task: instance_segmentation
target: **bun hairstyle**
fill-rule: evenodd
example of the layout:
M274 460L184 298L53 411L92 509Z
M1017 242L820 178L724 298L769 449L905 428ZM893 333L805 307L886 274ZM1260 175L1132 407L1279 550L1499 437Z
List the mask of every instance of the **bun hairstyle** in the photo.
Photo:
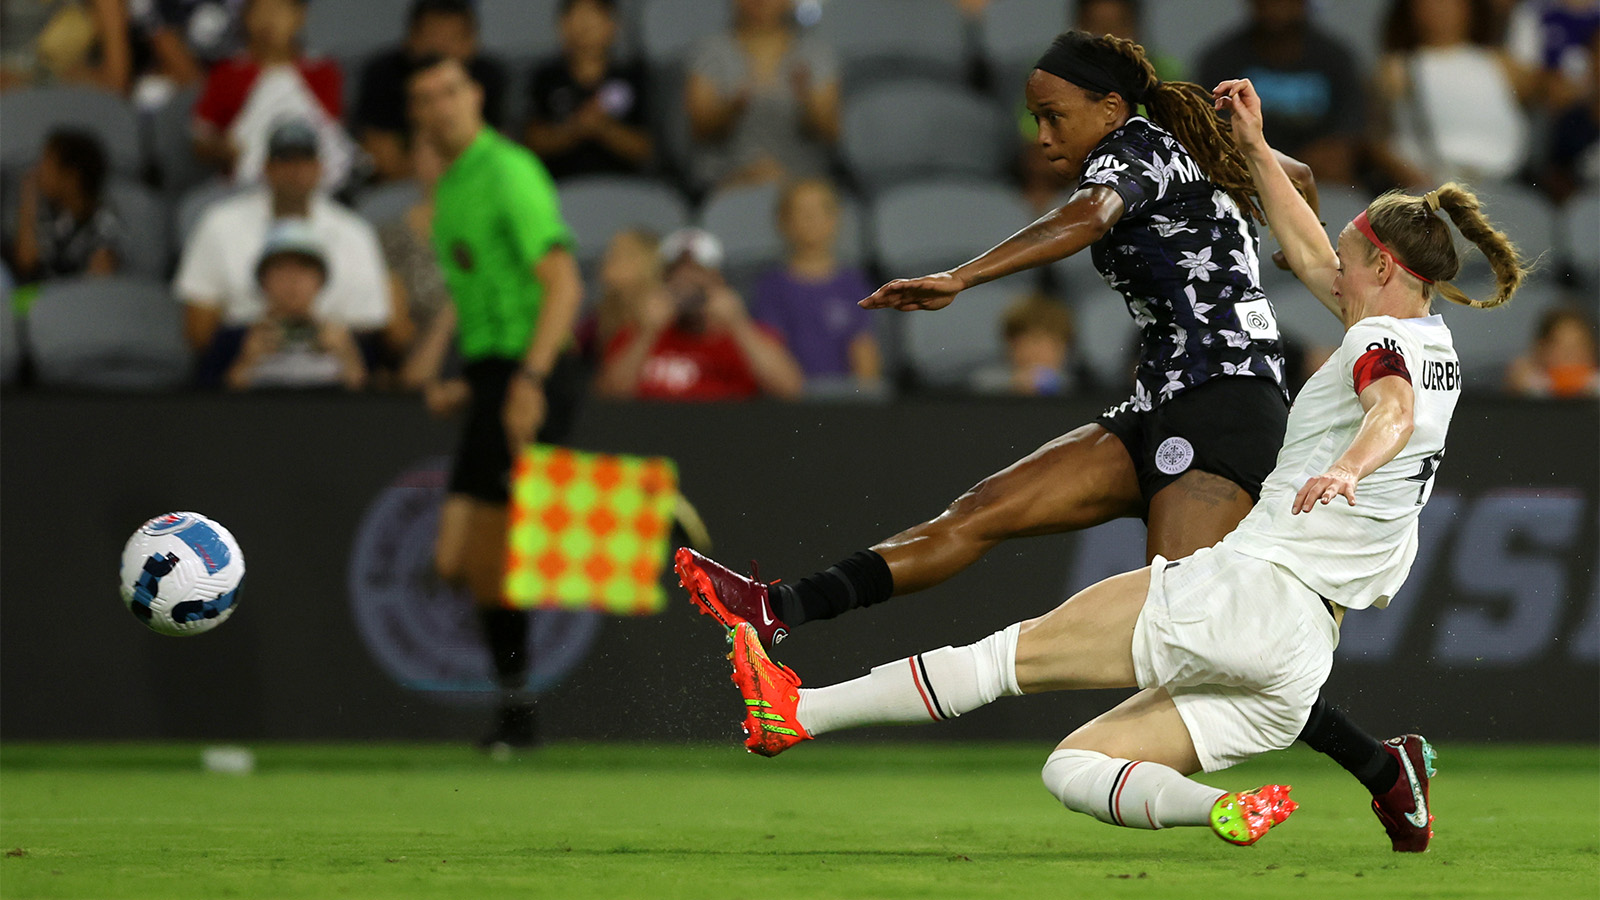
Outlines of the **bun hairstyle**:
M1424 298L1431 298L1433 289L1450 302L1477 308L1490 308L1508 303L1529 271L1515 245L1485 217L1477 196L1464 184L1449 182L1419 198L1394 190L1375 199L1364 213L1371 230L1398 263L1422 282ZM1496 292L1488 299L1474 300L1450 282L1460 274L1461 262L1448 226L1436 212L1442 209L1464 237L1481 250L1495 275ZM1380 249L1373 245L1369 257Z
M1057 37L1035 67L1082 87L1096 102L1113 92L1120 95L1132 111L1142 104L1149 120L1172 134L1194 158L1207 179L1225 192L1257 221L1265 222L1246 162L1234 142L1227 124L1214 108L1210 91L1188 81L1163 82L1157 75L1142 46L1130 40L1108 35L1096 36L1080 31L1066 31Z

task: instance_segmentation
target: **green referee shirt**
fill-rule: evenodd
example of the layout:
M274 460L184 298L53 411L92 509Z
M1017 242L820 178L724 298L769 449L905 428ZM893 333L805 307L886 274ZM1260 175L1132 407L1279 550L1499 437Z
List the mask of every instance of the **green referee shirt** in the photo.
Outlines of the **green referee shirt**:
M432 240L458 315L458 339L461 356L468 361L487 357L522 358L529 346L545 294L532 269L552 247L572 247L572 236L561 216L555 185L541 162L528 150L486 127L447 169L437 185Z

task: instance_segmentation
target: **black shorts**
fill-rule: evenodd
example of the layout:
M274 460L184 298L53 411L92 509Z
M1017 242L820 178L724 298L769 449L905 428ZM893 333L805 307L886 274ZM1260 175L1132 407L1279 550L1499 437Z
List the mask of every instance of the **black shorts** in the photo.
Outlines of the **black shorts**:
M523 365L521 359L486 358L467 363L461 372L470 385L471 396L448 484L448 493L465 495L491 503L504 504L509 501L511 454L502 419L503 405L511 382ZM535 438L542 443L562 443L570 435L587 382L585 367L577 356L569 353L559 358L544 386L547 405L545 419Z
M1270 378L1252 377L1217 377L1181 393L1150 411L1136 411L1131 402L1112 408L1095 420L1122 441L1134 464L1145 502L1191 469L1215 474L1233 482L1257 500L1264 480L1273 469L1284 438L1289 407L1281 389Z

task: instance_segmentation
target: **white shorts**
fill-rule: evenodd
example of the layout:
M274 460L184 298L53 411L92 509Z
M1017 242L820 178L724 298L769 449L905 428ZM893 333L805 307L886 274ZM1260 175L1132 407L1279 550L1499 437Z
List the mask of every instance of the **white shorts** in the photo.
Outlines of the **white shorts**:
M1172 563L1158 556L1152 564L1149 593L1135 627L1132 650L1139 688L1167 687L1191 736L1200 761L1207 773L1228 767L1264 752L1289 747L1297 738L1330 671L1338 634L1337 625L1319 596L1280 565L1238 553L1223 543Z

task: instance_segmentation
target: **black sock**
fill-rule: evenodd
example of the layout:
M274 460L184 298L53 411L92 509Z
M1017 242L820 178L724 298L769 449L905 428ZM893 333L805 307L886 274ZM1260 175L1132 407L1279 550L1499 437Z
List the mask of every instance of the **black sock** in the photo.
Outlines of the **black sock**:
M888 599L894 594L893 579L887 563L880 555L870 549L858 552L826 570L791 583L776 584L769 589L776 616L791 627L812 620L833 618L851 609L869 606Z
M1382 743L1356 726L1341 709L1329 705L1319 695L1299 739L1315 750L1328 756L1352 774L1375 796L1389 791L1400 777L1399 764L1393 756L1383 749Z
M479 616L485 639L490 651L497 682L502 689L509 691L521 691L525 685L530 666L527 649L530 616L527 610L500 608L480 608Z

